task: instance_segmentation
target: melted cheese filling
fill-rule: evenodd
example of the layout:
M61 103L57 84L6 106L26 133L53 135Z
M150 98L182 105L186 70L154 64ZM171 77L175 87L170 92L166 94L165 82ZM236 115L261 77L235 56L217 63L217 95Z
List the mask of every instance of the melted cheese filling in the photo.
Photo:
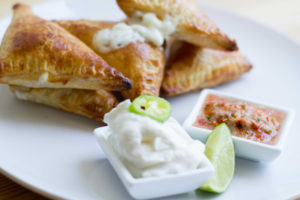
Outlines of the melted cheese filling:
M142 13L138 12L137 14L128 21L128 25L124 23L119 23L115 25L112 29L105 29L98 31L95 35L93 39L93 45L98 52L105 53L115 49L121 48L131 43L138 42L149 42L157 46L161 46L164 42L164 39L175 31L177 24L177 19L166 16L164 20L160 20L155 14L151 13Z
M48 72L44 72L39 78L38 82L41 83L47 82L48 80Z
M28 93L24 92L23 92L16 90L15 94L17 98L23 100L27 100L28 96Z

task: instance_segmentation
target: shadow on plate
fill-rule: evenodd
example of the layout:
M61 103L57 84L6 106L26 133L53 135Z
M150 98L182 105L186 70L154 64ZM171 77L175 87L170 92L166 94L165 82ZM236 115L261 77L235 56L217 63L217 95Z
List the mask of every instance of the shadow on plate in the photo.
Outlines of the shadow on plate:
M10 122L14 124L25 124L23 123L31 124L34 126L39 126L43 125L47 127L61 127L79 130L83 132L91 133L94 128L104 125L105 124L95 121L97 120L90 119L71 113L54 108L38 104L25 101L19 100L10 93L8 89L2 86L0 89L1 97L0 106L1 110L0 115L0 121Z
M268 168L268 163L253 161L241 158L236 158L235 169L234 176L237 177L245 177L258 176L259 174L263 174Z
M118 199L127 200L132 200L132 199L127 192L121 181L117 175L107 159L103 157L104 158L99 158L82 161L79 165L81 174L83 178L86 182L86 186L90 188L90 194L96 199L114 200Z

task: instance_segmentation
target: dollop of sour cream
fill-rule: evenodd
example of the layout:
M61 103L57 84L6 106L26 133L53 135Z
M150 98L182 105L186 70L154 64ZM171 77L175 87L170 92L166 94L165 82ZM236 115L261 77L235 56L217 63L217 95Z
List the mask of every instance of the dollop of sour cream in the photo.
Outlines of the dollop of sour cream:
M128 24L123 23L119 23L115 25L112 29L104 29L97 32L94 36L93 41L93 45L97 51L104 53L108 52L112 50L124 47L130 43L139 42L143 42L147 41L157 46L161 46L167 36L171 34L175 31L177 24L177 20L168 16L164 17L164 20L160 20L155 14L151 13L144 13L138 12L133 17L129 19Z
M174 118L170 118L166 121L162 123L148 117L127 111L131 103L130 100L126 100L104 116L104 120L108 125L110 133L107 140L122 161L134 177L144 177L159 176L169 174L174 174L197 169L201 163L204 157L204 144L191 138Z

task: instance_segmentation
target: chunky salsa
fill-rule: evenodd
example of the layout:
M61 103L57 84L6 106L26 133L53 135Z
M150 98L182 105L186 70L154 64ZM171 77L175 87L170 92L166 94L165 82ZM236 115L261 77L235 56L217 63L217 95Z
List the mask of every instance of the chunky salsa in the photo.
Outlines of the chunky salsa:
M206 98L202 107L193 126L210 129L212 129L217 125L221 123L226 123L230 129L232 133L232 135L268 144L275 144L280 131L281 125L285 117L285 113L271 109L259 106L255 104L229 98L222 97L210 94Z

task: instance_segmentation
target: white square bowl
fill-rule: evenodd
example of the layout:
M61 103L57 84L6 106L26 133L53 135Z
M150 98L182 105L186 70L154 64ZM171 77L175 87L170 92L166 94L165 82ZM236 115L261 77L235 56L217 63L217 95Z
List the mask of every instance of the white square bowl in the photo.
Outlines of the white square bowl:
M108 135L109 135L108 126L95 129L94 132L102 149L106 155L112 166L120 178L124 185L127 190L131 196L137 199L147 199L160 197L178 194L188 192L194 190L198 188L207 180L212 176L214 172L214 168L208 159L204 155L204 160L198 169L190 171L184 173L161 176L157 177L137 178L133 177L126 167L115 153L111 146L107 141Z
M278 157L283 149L284 143L290 127L294 118L295 114L293 110L279 106L272 105L270 104L248 99L210 89L206 89L201 91L199 98L190 114L184 122L183 125L184 129L189 133L192 138L202 140L200 141L205 142L207 137L212 130L207 129L193 126L193 122L194 123L198 115L206 97L209 93L221 97L225 97L255 104L263 107L282 112L286 114L286 118L283 120L281 129L277 141L274 145L266 144L235 136L232 136L234 144L235 152L236 156L256 161L271 161Z

